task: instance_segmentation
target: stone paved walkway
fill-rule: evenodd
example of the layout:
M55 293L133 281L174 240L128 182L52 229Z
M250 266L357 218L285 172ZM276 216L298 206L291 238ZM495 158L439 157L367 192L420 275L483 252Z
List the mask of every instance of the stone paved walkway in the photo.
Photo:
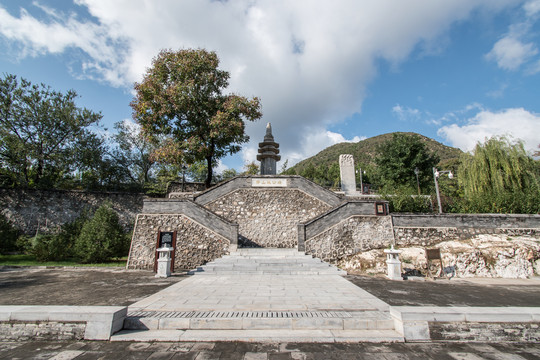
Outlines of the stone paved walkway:
M230 310L241 311L264 311L268 310L279 311L304 310L347 310L351 311L382 310L388 309L388 305L382 301L338 275L304 275L300 276L288 275L237 275L233 276L219 275L212 276L194 276L171 286L129 306L129 310L162 311L226 311Z
M232 360L338 360L361 359L412 360L424 359L443 360L473 360L490 359L497 360L506 359L519 360L540 358L540 344L522 344L504 343L498 344L476 343L436 343L340 344L276 343L204 342L200 343L188 342L175 343L165 342L141 342L137 343L123 342L0 342L0 359L32 359L55 360L112 359L116 360L129 359L180 359L203 360L215 359Z

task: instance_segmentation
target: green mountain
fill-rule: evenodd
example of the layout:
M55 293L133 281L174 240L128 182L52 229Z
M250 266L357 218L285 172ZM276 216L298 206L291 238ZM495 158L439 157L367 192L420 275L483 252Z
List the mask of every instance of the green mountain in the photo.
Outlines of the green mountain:
M363 140L356 143L347 143L347 142L336 144L325 149L313 156L298 163L285 172L300 174L310 164L317 167L322 164L329 167L334 163L338 163L340 154L352 154L354 157L355 165L360 164L363 166L375 166L375 159L378 154L377 147L381 144L391 139L393 133L388 133ZM405 133L409 135L417 135L422 141L426 143L427 148L439 156L442 167L456 162L462 153L460 149L447 146L428 137L414 133Z

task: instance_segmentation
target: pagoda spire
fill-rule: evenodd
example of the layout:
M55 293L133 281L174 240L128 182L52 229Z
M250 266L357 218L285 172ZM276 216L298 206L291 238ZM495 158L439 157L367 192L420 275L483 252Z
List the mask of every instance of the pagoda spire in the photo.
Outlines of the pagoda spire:
M282 158L279 154L279 144L275 142L272 133L272 128L269 122L266 127L266 133L264 137L263 142L259 143L259 147L258 151L257 160L261 161L260 174L263 175L276 175L276 162Z

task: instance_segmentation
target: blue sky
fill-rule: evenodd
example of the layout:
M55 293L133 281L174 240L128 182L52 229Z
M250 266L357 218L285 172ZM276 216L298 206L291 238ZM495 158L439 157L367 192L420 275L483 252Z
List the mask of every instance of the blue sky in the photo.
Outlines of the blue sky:
M0 0L0 72L15 74L36 83L43 82L58 90L75 89L79 94L78 104L103 113L103 125L111 131L115 122L130 120L133 83L139 81L154 56L163 48L204 48L216 51L221 58L221 67L231 73L230 90L243 95L261 97L264 117L246 128L251 139L240 154L223 159L221 169L231 167L241 171L243 163L255 160L258 142L262 140L266 123L271 121L276 141L281 144L282 158L292 164L338 142L354 141L393 131L413 131L467 151L472 149L477 142L494 135L507 135L524 140L528 151L534 151L540 142L540 0L457 0L359 1L355 0L321 1L237 0L222 1L196 0L175 1L108 0Z

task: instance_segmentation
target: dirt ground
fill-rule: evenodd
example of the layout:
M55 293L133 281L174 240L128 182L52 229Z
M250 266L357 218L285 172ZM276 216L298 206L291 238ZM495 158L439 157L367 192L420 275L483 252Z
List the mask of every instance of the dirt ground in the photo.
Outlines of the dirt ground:
M187 275L176 274L166 279L157 279L151 271L127 271L122 268L68 268L54 269L32 268L0 268L0 305L112 305L125 306L135 302L187 277ZM446 279L419 281L392 281L382 277L376 277L356 275L349 275L345 278L391 305L431 306L540 306L540 278L524 280L492 279Z

